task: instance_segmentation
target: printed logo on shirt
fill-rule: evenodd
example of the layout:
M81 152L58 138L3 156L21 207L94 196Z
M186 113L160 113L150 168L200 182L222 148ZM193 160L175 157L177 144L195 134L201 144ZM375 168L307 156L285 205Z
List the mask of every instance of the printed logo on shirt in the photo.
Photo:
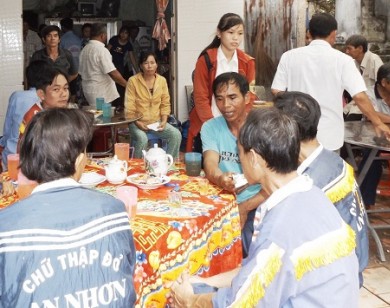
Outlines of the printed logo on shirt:
M240 162L238 153L234 153L226 151L222 151L220 155L220 162L225 161L227 161L240 164Z

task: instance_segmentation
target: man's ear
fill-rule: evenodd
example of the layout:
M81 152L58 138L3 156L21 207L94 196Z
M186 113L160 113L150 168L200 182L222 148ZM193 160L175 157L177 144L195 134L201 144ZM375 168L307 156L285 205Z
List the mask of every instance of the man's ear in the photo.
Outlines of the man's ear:
M248 105L250 102L251 95L249 94L252 92L248 91L245 95L244 97L245 105Z
M37 91L36 89L37 96L39 97L40 101L43 101L45 98L45 93L42 89L38 89Z
M258 158L258 154L252 149L251 148L248 154L249 154L249 160L251 164L251 166L253 166L255 168L259 166Z
M86 153L84 152L82 153L80 153L76 159L75 164L75 169L76 171L74 175L73 176L77 182L78 181L79 181L84 170L86 163Z

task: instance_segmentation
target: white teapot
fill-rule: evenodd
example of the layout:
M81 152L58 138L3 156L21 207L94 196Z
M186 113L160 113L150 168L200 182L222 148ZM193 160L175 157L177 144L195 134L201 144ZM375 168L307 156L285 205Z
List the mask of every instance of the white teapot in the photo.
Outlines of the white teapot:
M117 156L115 155L113 159L109 161L108 165L105 166L105 172L108 183L109 182L112 184L120 184L124 182L127 176L127 170L128 166L127 161L118 160Z
M166 175L168 171L168 169L172 166L173 162L173 158L170 154L166 154L166 153L163 149L158 147L158 143L153 145L155 146L147 151L143 150L143 154L145 163L145 169L147 174L156 176L157 177L162 177Z

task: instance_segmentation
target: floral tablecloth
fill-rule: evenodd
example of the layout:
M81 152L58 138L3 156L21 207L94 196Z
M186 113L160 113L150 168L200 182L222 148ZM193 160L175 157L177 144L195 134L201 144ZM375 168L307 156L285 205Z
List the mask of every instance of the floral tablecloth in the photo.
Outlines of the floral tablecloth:
M185 175L184 165L179 163L174 165L168 173L171 181L167 184L154 190L138 190L137 217L130 222L134 237L136 250L136 265L134 277L134 282L137 295L137 302L136 307L164 307L168 304L169 283L174 280L186 269L191 274L196 274L206 277L230 270L238 266L241 262L242 258L239 215L234 196L223 191L211 184L208 185L208 193L204 197L199 194L199 178ZM128 175L144 172L144 165L142 160L129 160L129 166ZM180 187L182 201L180 205L170 202L168 196L169 192ZM114 195L117 186L104 182L93 189ZM86 173L95 171L104 174L101 163L97 162L87 166ZM16 201L16 194L7 198L0 199L0 209Z

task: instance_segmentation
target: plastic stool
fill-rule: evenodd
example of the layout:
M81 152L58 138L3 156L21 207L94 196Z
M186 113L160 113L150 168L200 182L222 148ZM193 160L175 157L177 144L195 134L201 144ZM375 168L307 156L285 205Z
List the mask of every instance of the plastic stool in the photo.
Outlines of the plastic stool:
M91 151L94 152L103 152L108 150L110 145L109 143L109 139L111 139L111 129L108 127L100 127L94 131L93 136L91 143Z
M159 147L163 149L165 151L167 151L168 145L168 143L166 139L160 138L156 135L151 132L148 132L146 133L149 145L156 143L157 143ZM134 141L132 139L131 141L131 146L134 147L136 146Z

